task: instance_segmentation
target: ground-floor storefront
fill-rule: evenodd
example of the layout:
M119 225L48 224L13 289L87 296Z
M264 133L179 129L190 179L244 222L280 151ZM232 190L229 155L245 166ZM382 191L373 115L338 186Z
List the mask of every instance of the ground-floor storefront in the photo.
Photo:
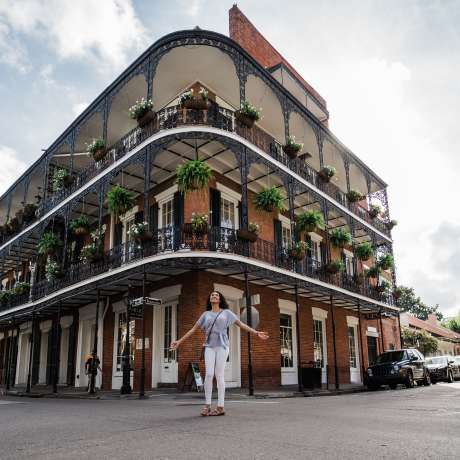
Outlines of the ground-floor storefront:
M141 376L143 327L145 340L145 389L167 386L183 389L188 377L190 362L199 363L202 371L204 366L200 356L204 335L200 332L192 337L175 352L169 349L170 343L187 332L194 324L205 309L208 296L211 291L218 290L225 296L231 309L239 316L245 309L245 281L205 271L190 271L149 286L148 295L161 300L161 304L145 309L144 320L128 318L126 295L101 296L98 307L95 302L69 310L36 316L33 321L17 321L0 332L0 376L2 385L9 381L12 386L42 385L72 386L85 389L89 384L84 364L96 345L102 371L97 374L96 387L108 390L119 390L123 383L123 367L128 354L126 347L129 341L129 359L131 367L130 383L134 391L139 389ZM281 386L298 384L298 370L307 367L320 368L322 385L362 383L364 369L381 351L400 347L400 329L397 315L366 314L334 304L333 296L327 301L316 301L300 295L296 298L295 294L251 283L250 294L255 316L259 317L258 329L268 332L270 338L266 341L251 339L252 368L255 388L277 388ZM225 378L228 387L248 387L248 335L233 325L229 331L230 351L225 370Z

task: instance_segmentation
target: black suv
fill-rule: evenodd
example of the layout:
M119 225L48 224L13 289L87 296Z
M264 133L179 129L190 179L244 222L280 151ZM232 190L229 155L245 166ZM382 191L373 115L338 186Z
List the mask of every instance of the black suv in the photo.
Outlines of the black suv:
M460 378L460 367L458 363L454 360L454 357L450 356L437 356L437 357L426 358L426 365L428 369L432 383L436 383L441 380L445 381L449 383L453 383L455 378Z
M431 384L430 375L426 367L424 357L417 349L406 349L389 351L379 355L376 360L376 362L367 369L367 375L365 375L364 384L371 390L376 390L382 385L389 385L390 389L395 389L399 383L403 384L408 388L412 388L415 382L420 382L427 386Z

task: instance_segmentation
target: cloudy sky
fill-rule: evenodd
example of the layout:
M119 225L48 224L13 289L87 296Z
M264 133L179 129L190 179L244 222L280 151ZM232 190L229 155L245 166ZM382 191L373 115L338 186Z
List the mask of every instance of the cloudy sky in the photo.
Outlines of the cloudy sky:
M388 183L391 213L400 223L394 232L398 282L415 288L426 304L439 303L444 314L453 315L460 309L460 289L455 280L460 272L460 229L458 175L460 168L458 117L460 102L460 2L455 0L423 1L378 0L373 1L247 0L238 2L239 7L269 40L326 99L331 114L330 125L333 132ZM45 0L0 0L0 138L0 193L30 164L113 79L150 44L167 33L196 26L228 34L228 10L234 1L220 0Z

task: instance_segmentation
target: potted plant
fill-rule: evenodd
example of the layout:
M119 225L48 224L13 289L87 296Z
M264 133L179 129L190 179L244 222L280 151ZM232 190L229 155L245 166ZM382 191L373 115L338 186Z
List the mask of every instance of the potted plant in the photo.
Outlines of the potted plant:
M148 229L148 223L146 222L141 222L137 223L134 223L130 228L128 232L129 236L134 237L135 241L141 244L152 239L153 238L153 234Z
M255 122L260 119L260 115L261 109L258 110L247 101L245 101L241 104L241 108L235 112L235 116L239 123L244 126L251 129Z
M398 224L398 221L396 220L391 220L386 224L388 229L391 230Z
M323 215L320 211L314 210L309 210L304 212L297 216L296 223L297 229L300 231L312 232L319 228L320 229L324 229L324 222Z
M331 243L334 247L343 248L347 245L351 245L352 243L352 237L351 235L346 229L342 228L336 228L338 229L333 229L330 236L330 241Z
M260 232L260 227L257 223L253 222L250 222L247 229L241 229L237 230L237 237L242 240L245 240L251 242L255 242L257 239Z
M392 294L393 294L393 297L396 301L402 296L403 292L402 288L398 287L395 287Z
M95 263L99 261L103 258L103 253L102 246L99 241L96 240L82 247L80 254L80 261L84 263Z
M379 205L371 204L368 213L371 218L374 219L382 212L382 208Z
M347 194L348 201L351 203L359 202L360 201L364 199L365 199L365 197L360 191L353 189L351 189Z
M266 211L267 212L273 212L275 209L281 212L285 210L284 199L280 191L277 187L273 186L269 188L263 188L259 193L255 195L254 199L254 203L257 209Z
M94 160L96 161L100 161L105 157L107 152L106 150L106 146L104 140L100 138L96 139L94 139L91 143L87 145L88 150L92 155Z
M71 176L67 170L63 168L56 168L53 173L52 184L53 191L56 192L64 188L70 187L73 183L75 179L73 176Z
M355 248L354 252L357 258L362 261L367 261L373 255L374 251L373 247L372 246L369 242L364 242L355 247Z
M390 254L385 254L378 259L377 264L382 270L386 270L390 269L393 265L394 260L392 255Z
M294 259L299 260L303 260L306 256L307 251L309 248L309 246L307 242L303 241L299 241L295 243L289 248L289 256Z
M30 284L26 282L17 282L14 287L13 289L13 293L18 296L20 296L28 294L30 290Z
M7 235L12 235L18 232L20 228L20 226L19 221L17 217L12 217L7 223L5 228Z
M152 110L153 108L153 101L150 99L146 99L142 97L140 101L138 100L134 105L129 108L128 112L131 119L135 119L137 122L139 127L143 127L147 125L150 121L154 120L155 116Z
M47 263L45 267L45 276L48 282L52 282L56 280L64 277L64 273L60 265L55 261L48 259Z
M383 293L389 290L390 288L391 287L389 282L385 280L381 280L375 287L376 291L380 293Z
M45 232L38 243L37 247L39 255L54 255L59 247L62 246L62 242L57 235L52 232Z
M3 290L1 291L0 292L0 305L4 307L8 304L12 296L12 295L11 291L7 290Z
M205 88L201 87L200 88L196 96L195 91L192 87L189 91L187 91L181 94L179 100L182 107L188 109L203 110L208 108L208 92Z
M380 272L380 270L378 266L376 264L376 266L369 268L365 273L368 278L372 278L374 279L378 277Z
M289 156L291 159L295 159L300 151L301 151L304 145L303 143L296 143L295 141L295 137L293 136L287 136L285 145L283 146L283 150L285 154Z
M134 195L129 191L117 184L110 189L107 195L108 205L109 211L117 217L125 213L129 210L134 206Z
M83 236L88 234L90 229L90 222L88 217L84 215L81 216L71 221L69 225L70 230L77 236Z
M185 193L189 191L201 189L207 187L210 179L213 177L212 171L209 165L205 161L198 159L194 160L190 160L178 166L176 170L176 176L177 174L176 182L178 185L179 190Z
M202 234L207 233L208 229L208 216L207 214L197 213L192 213L191 224L192 229L193 233L198 234Z
M330 274L336 274L340 272L344 271L345 267L343 262L341 260L337 259L336 260L332 260L329 262L325 264L325 271Z
M336 174L336 169L335 167L326 165L320 170L318 174L321 179L325 182L329 182L332 177Z
M24 220L24 222L28 223L34 220L35 218L35 214L37 209L37 205L33 204L26 204L24 208L23 216Z

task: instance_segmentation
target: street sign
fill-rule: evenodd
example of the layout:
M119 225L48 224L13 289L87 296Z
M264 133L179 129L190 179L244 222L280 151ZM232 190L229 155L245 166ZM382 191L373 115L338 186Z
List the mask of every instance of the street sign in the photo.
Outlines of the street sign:
M251 307L251 312L252 326L255 330L258 327L260 319L259 311L254 307ZM241 313L240 316L240 321L246 324L247 324L247 310L248 309L244 308Z
M136 305L130 304L128 308L128 314L131 319L142 319L143 317L143 312L144 308L143 304L138 305L137 303Z
M137 306L141 305L148 306L161 305L161 299L154 298L150 297L138 297L140 298L133 299L130 301L130 305L133 306Z

